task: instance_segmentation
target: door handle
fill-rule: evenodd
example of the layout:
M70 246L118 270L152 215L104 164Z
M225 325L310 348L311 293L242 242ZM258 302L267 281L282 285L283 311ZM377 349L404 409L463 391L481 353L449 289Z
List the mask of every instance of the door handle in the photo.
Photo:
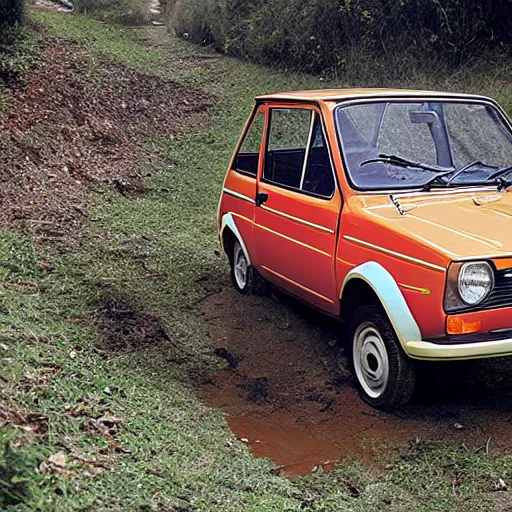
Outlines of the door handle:
M260 206L268 200L268 193L262 192L261 193L257 193L256 198L256 206Z

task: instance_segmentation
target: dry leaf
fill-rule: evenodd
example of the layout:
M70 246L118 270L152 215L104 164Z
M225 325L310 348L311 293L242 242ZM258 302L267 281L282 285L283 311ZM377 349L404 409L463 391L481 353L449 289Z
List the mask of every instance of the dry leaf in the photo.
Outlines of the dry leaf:
M106 414L98 419L97 421L107 425L117 425L122 423L126 420L124 418Z
M159 472L157 469L150 467L146 469L146 472L152 475L157 476L163 478L165 478L164 477L163 473Z

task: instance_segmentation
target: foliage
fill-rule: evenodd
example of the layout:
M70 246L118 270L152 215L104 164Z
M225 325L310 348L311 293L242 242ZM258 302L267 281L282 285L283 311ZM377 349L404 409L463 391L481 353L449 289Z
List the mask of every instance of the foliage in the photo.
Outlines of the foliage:
M336 0L230 0L173 0L168 12L169 24L177 35L187 34L194 42L212 44L219 50L267 64L298 68L316 73L328 70L340 70L362 58L383 57L392 63L399 56L409 56L416 60L431 61L439 59L452 68L471 62L488 49L507 49L512 43L512 34L508 28L508 21L512 15L512 0Z
M1 34L6 28L15 26L20 24L23 22L24 14L25 4L24 0L3 0L0 4L0 38Z

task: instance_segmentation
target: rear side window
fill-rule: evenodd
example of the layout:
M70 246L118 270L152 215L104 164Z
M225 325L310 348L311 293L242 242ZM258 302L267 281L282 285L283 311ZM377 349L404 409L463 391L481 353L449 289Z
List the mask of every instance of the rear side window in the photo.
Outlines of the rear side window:
M254 118L247 132L241 147L235 161L235 170L244 174L256 177L259 163L259 153L263 135L265 120L265 115L263 110L259 109Z
M270 127L265 160L264 179L276 184L324 197L331 197L335 189L335 183L332 166L320 116L314 110L306 109L272 109L270 115Z

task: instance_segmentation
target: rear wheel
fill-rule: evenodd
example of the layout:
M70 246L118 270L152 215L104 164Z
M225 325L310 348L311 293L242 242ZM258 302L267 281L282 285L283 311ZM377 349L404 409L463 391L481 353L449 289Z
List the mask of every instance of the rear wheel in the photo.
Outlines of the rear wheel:
M384 409L392 409L407 403L413 394L415 382L415 369L412 362L403 351L385 312L379 306L363 306L356 310L349 327L349 339L351 354L351 362L358 382L360 393L364 401L373 407Z
M239 241L234 240L232 257L230 258L232 279L235 287L240 293L259 295L266 293L268 287L267 283L260 275L255 268L249 264Z

